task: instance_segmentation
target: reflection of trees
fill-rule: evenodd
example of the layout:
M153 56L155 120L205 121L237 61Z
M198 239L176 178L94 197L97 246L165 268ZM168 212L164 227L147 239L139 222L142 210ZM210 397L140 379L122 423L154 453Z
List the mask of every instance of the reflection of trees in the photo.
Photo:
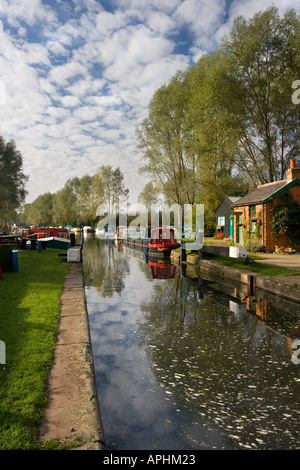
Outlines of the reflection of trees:
M282 448L295 446L297 441L297 416L286 412L295 407L296 395L295 371L291 369L283 339L249 314L233 314L223 305L218 304L209 296L205 296L204 301L196 310L181 299L179 295L180 277L173 281L164 281L155 285L151 296L141 307L145 320L139 324L140 341L144 345L158 382L170 396L175 396L177 401L182 403L196 414L209 426L215 426L228 436L237 436L241 445L262 448ZM272 430L281 428L283 412L291 416L285 420L283 432L279 431L281 443L276 442L276 433ZM287 436L285 432L287 424L290 430ZM260 443L254 440L255 435L260 439Z
M113 244L107 244L103 241L98 239L84 241L83 258L85 285L88 286L93 286L105 297L112 297L115 292L120 295L125 286L124 281L125 276L129 273L129 266L128 259L123 256L119 256Z

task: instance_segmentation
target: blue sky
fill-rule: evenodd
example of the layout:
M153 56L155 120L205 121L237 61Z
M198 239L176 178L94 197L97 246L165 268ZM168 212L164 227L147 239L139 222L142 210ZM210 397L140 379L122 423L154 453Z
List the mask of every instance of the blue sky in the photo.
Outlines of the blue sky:
M240 14L248 18L274 4L283 15L290 7L299 12L299 0L90 0L1 0L0 7L0 133L7 140L14 139L23 157L24 171L29 177L27 202L31 202L39 195L49 191L55 192L63 187L68 178L95 173L100 166L110 164L121 169L130 192L130 202L134 203L148 180L137 174L142 159L136 152L135 131L147 114L147 108L155 90L165 83L179 70L184 70L191 64L195 64L202 55L218 47L223 36L230 31L233 19Z

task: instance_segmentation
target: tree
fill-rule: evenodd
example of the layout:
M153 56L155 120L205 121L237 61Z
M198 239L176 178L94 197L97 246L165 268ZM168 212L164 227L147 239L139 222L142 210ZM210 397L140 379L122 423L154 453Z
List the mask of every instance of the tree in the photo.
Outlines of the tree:
M53 221L55 225L76 225L77 219L77 209L76 205L77 199L76 194L74 188L74 182L72 179L68 179L63 188L55 193L53 197Z
M231 122L230 114L224 105L224 93L222 85L226 80L226 63L218 50L209 55L201 57L195 67L190 68L187 78L189 92L187 115L193 130L191 143L192 154L196 155L195 164L196 178L194 179L197 183L196 202L205 204L205 218L206 232L211 226L213 231L215 226L215 210L224 195L233 196L242 196L252 189L250 184L241 178L235 163L235 154L238 143L239 133L230 126Z
M124 176L119 167L113 170L112 165L102 165L94 176L94 189L99 191L99 200L98 205L102 204L108 213L116 213L121 204L127 201L129 190L124 187Z
M53 195L49 192L39 196L35 199L31 205L30 210L30 223L32 224L44 226L48 226L53 224Z
M156 91L149 105L148 116L137 130L137 150L142 152L142 157L146 164L140 168L139 172L149 175L152 181L164 194L168 202L180 204L193 203L195 187L194 181L195 173L195 157L190 151L189 143L191 130L189 126L189 121L185 119L188 92L184 73L178 72L168 85L164 85Z
M157 200L160 192L159 191L154 185L152 182L148 182L145 186L143 190L141 192L138 197L138 202L142 204L149 210L151 209L151 205L157 203Z
M12 140L6 143L3 137L0 134L0 222L5 225L11 221L12 216L14 216L16 211L24 201L26 194L25 185L28 178L24 174L22 170L23 162L22 155L16 148L16 143Z
M248 175L256 185L259 181L265 183L282 179L288 167L289 159L299 153L300 146L299 133L300 115L299 108L293 104L291 98L293 81L300 76L299 53L299 18L293 10L289 11L281 18L276 7L270 7L266 11L258 13L248 21L242 17L236 18L231 32L223 41L221 49L224 58L227 62L227 77L221 84L224 95L223 102L231 118L231 127L239 132L239 143L237 150L235 162L243 173Z

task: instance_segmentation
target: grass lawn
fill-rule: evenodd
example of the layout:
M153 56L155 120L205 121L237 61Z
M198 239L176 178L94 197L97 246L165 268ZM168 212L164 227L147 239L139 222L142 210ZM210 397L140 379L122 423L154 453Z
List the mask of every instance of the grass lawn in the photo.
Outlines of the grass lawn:
M267 275L271 277L278 276L289 276L300 275L300 271L286 268L278 266L274 266L269 264L259 263L255 263L255 259L263 258L250 253L249 252L249 257L253 259L254 262L250 260L249 265L245 264L245 260L242 258L230 258L217 255L210 255L206 258L215 261L223 265L234 268L242 269L258 273Z
M69 268L61 260L58 256L59 250L48 249L39 253L35 251L18 251L19 266L19 272L4 272L0 284L1 309L0 314L0 340L5 343L6 351L6 364L0 364L0 450L17 449L36 449L41 448L37 440L37 430L47 403L46 386L48 375L53 364L53 355L56 344L56 335L58 331L59 321L60 298L64 277Z
M263 263L255 263L255 260L259 259L263 259L263 253L250 253L249 251L248 256L250 260L249 264L245 264L244 258L229 258L224 256L216 255L206 255L207 260L208 259L229 267L241 269L267 275L271 277L277 276L300 275L300 271L272 265ZM197 255L197 253L186 250L186 255ZM172 251L180 253L180 247Z

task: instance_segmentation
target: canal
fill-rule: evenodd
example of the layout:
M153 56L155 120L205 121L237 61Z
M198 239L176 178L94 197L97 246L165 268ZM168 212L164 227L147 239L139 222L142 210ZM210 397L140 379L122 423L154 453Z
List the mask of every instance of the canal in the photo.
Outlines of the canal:
M144 253L93 238L84 241L83 258L86 295L98 396L107 450L184 450L207 449L299 449L299 408L300 366L293 359L293 341L299 337L300 321L299 304L251 296L240 286L221 283L214 279L203 279L195 272L183 270L171 263L160 265L146 258Z

